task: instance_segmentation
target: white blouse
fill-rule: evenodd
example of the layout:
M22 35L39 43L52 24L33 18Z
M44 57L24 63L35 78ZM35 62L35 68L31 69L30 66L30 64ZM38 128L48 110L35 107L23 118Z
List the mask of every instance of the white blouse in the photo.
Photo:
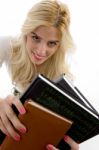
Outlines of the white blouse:
M4 37L0 37L0 65L1 67L3 63L7 63L9 60L9 52L11 48L10 41L11 41L11 37L10 36L8 37L2 36Z

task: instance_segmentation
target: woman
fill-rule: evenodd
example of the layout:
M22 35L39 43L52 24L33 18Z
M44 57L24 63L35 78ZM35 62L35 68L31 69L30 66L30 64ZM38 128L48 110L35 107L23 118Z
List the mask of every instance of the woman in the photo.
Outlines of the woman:
M67 60L68 54L70 49L73 48L73 42L69 31L70 17L69 11L66 5L62 4L61 2L57 2L57 0L44 0L32 7L28 14L26 19L22 27L21 33L20 37L16 38L13 38L9 37L5 39L2 38L0 41L1 46L0 51L0 59L1 65L4 61L6 63L8 70L12 80L12 82L18 90L21 95L31 82L35 76L36 74L41 73L45 75L47 77L52 80L59 76L59 75L64 73L70 77L71 77L71 73L70 73ZM25 109L21 102L20 101L16 96L10 96L12 95L8 96L4 99L0 98L0 128L6 135L10 136L17 141L21 140L20 139L20 135L19 132L25 133L26 132L26 128L18 119L13 111L11 107L12 104L14 104L18 110L20 114L24 114L25 113ZM65 136L64 140L70 145L72 150L77 150L78 148L78 144L69 137ZM49 150L57 150L53 145L50 144L45 147Z

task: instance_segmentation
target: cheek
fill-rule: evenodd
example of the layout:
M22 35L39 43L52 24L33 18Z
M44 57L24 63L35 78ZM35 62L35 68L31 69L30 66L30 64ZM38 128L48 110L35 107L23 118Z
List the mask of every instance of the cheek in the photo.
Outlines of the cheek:
M33 49L34 45L30 37L27 37L26 46L27 50L29 50Z
M31 50L33 46L31 42L29 41L27 41L26 46L27 50Z
M53 55L57 50L57 48L52 49L49 53L51 54L49 55Z

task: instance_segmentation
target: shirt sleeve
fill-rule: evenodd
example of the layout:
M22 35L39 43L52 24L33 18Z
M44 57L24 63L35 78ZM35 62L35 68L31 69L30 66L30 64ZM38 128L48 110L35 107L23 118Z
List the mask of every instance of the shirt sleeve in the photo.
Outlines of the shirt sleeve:
M0 66L2 66L2 63L7 61L9 58L9 51L11 47L10 46L11 37L0 37Z

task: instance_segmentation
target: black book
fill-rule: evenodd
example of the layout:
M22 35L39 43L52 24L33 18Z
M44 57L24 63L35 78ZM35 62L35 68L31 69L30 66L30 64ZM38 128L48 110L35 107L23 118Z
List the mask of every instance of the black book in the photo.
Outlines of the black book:
M58 87L62 89L63 91L69 95L74 99L80 103L85 107L91 111L98 116L99 119L99 113L98 112L86 98L78 88L74 85L73 84L68 78L65 74L62 74L61 76L54 81Z
M25 92L21 97L20 100L21 100L23 104L25 101L26 100L30 98L34 100L36 102L51 110L64 117L73 121L73 124L67 134L72 138L78 143L81 143L99 134L99 116L97 111L91 107L89 102L89 106L86 104L87 100L83 98L82 100L82 98L83 96L77 88L72 88L69 84L68 88L64 87L63 81L63 79L65 83L67 82L63 77L59 77L61 78L55 81L56 82L51 81L42 75L40 73L33 81L31 85L29 86ZM63 150L62 145L64 145L61 141L61 144L59 144L59 148L62 150ZM66 89L70 88L69 89L69 90ZM1 136L0 138L1 140Z
M92 112L99 118L99 114L98 112L88 100L87 98L86 100L86 98L78 88L74 85L73 84L68 78L65 74L62 74L59 78L55 80L56 85L59 87L65 92L73 98L80 103L85 107ZM88 133L86 136L86 139L84 136L84 141L94 136L94 134L95 136L98 131L99 133L98 129L99 131L99 128L98 128L94 130L93 131ZM60 149L62 147L64 147L64 150L66 149L66 145L64 141L62 139L60 143L59 144ZM69 130L68 134L70 134L71 130Z

